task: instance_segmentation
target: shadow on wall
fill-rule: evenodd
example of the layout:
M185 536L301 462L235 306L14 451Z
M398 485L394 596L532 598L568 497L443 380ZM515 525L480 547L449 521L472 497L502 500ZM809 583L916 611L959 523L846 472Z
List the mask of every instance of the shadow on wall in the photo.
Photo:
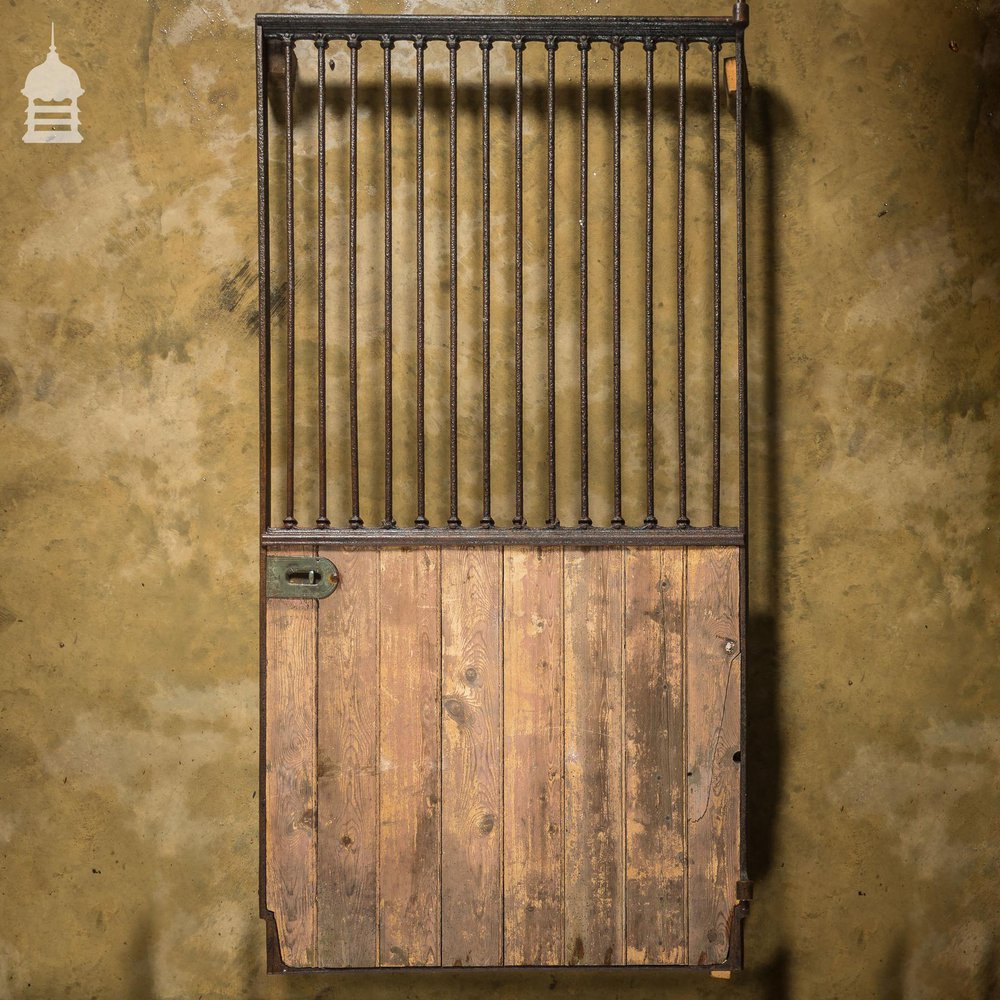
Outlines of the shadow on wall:
M133 932L133 938L129 945L129 966L131 986L127 994L133 997L153 997L157 995L155 976L153 965L154 932L152 915L150 910L137 920Z
M759 386L750 388L750 464L760 472L753 477L750 497L751 549L759 546L761 556L752 563L759 571L751 574L752 607L749 622L747 680L748 751L747 768L748 875L754 880L764 878L772 867L775 821L782 780L782 759L780 706L780 584L783 558L776 527L780 522L780 403L777 348L778 326L776 219L778 211L772 146L777 135L791 126L787 110L766 89L754 89L748 121L749 161L757 160L748 185L748 202L752 207L752 226L748 226L748 283L751 299L758 301L758 323L751 321L748 335L751 371L759 372Z
M750 496L751 608L749 615L746 693L747 729L747 865L749 878L760 884L774 866L774 839L784 771L780 689L782 666L781 600L782 550L776 527L780 522L781 475L779 329L777 220L779 211L774 156L776 140L794 126L787 106L765 88L753 88L748 117L748 291L753 308L748 331L749 371L759 373L749 390L751 492ZM791 996L789 978L790 947L781 942L767 963L757 966L751 953L747 971L770 1000L782 1000Z

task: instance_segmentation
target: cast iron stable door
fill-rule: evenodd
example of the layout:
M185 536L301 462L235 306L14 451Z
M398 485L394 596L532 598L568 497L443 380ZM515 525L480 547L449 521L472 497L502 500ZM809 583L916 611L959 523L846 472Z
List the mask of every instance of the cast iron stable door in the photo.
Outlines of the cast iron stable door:
M746 880L743 803L748 481L744 2L729 17L679 18L258 14L257 53L262 592L261 897L271 971L413 967L698 967L722 974L741 967ZM557 184L556 131L570 130L560 152L580 186ZM685 174L711 182L688 209ZM688 54L704 100L687 104ZM525 239L525 218L547 222L546 240ZM734 111L731 129L722 122L723 79ZM662 260L676 265L676 286L662 288ZM524 109L532 118L526 169ZM686 167L688 144L702 167ZM676 195L655 201L672 180Z

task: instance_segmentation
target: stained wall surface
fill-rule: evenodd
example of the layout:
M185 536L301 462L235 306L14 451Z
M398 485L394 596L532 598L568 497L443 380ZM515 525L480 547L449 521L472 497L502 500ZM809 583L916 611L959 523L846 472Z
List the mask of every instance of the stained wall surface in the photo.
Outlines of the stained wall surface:
M267 978L257 900L256 238L252 6L243 0L28 2L5 6L0 47L2 226L0 242L0 677L0 853L0 998L542 997L981 998L1000 996L1000 923L995 906L1000 718L997 672L1000 232L1000 11L993 3L761 2L754 5L747 47L754 87L749 165L752 376L752 591L749 679L750 862L757 893L746 928L748 971L728 984L693 975L574 972ZM24 75L45 56L52 18L61 55L82 77L81 145L22 145ZM554 13L704 13L703 6L600 1L546 5ZM535 11L534 4L369 3L368 11ZM273 9L324 9L320 2Z

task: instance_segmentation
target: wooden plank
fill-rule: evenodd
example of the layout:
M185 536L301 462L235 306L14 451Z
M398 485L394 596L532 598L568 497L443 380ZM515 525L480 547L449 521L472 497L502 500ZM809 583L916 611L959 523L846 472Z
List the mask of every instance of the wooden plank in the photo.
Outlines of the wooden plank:
M377 965L378 753L378 615L379 554L377 550L341 550L323 553L334 561L340 573L340 585L332 596L318 602L318 839L317 852L318 964L323 967L371 967Z
M503 836L501 770L502 713L501 704L502 651L500 617L502 593L502 549L473 547L441 551L442 680L442 965L495 966L502 963L502 908L501 849Z
M316 902L316 739L316 600L270 599L266 600L266 675L265 850L267 906L274 914L282 960L289 967L304 968L315 966L317 925ZM313 549L302 549L288 555L311 555Z
M563 669L562 549L508 547L504 554L504 808L504 863L505 965L557 965L563 962L564 942L563 843Z
M683 649L684 550L677 548L627 550L625 572L625 693L627 877L626 893L627 963L636 965L687 964L684 792L685 784Z
M437 965L440 958L440 587L439 549L385 549L380 552L380 657L379 702L381 746L379 810L380 862L380 966Z
M739 617L739 549L733 548L692 548L687 549L686 654L688 714L687 721L689 960L693 965L723 962L727 956L739 868L739 819L740 801L739 766L733 757L740 752L740 689L741 659Z
M624 909L625 895L623 771L623 553L622 549L565 549L564 558L565 677L565 965L621 965L624 960Z

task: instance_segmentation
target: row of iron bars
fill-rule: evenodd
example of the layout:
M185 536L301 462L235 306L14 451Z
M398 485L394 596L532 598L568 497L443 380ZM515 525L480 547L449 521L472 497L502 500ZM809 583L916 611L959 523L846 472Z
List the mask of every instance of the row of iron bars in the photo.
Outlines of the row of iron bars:
M557 527L555 438L555 52L560 41L576 42L580 53L580 409L581 492L579 527L591 527L588 474L588 361L587 362L588 53L593 41L609 42L613 54L613 528L624 528L622 517L620 236L621 236L621 48L633 40L645 47L646 247L645 248L646 527L656 527L653 428L653 53L659 41L675 43L678 49L677 385L679 528L688 529L685 425L685 125L686 125L686 48L692 42L706 42L712 53L713 273L714 273L713 489L712 527L720 527L720 423L721 423L720 49L724 43L735 43L736 275L739 409L739 535L745 535L747 514L744 31L749 20L746 3L736 3L732 18L257 16L257 71L261 378L261 457L262 532L270 528L270 287L266 60L269 40L283 44L288 298L287 302L286 530L299 526L294 512L295 260L294 260L293 49L296 38L312 38L318 51L318 529L327 529L326 315L325 314L325 50L332 39L345 40L350 50L349 377L352 529L361 528L358 469L358 393L357 393L357 112L358 112L358 53L364 40L378 40L384 50L385 381L385 512L381 528L393 528L391 51L397 40L411 40L416 51L417 529L427 528L424 460L424 50L430 40L444 40L449 48L450 528L461 528L458 499L457 399L457 49L462 41L476 41L482 50L482 528L494 525L491 511L490 425L490 50L495 41L511 41L515 58L515 528L525 528L523 475L522 55L528 41L543 41L547 49L548 239L547 241L548 528Z

